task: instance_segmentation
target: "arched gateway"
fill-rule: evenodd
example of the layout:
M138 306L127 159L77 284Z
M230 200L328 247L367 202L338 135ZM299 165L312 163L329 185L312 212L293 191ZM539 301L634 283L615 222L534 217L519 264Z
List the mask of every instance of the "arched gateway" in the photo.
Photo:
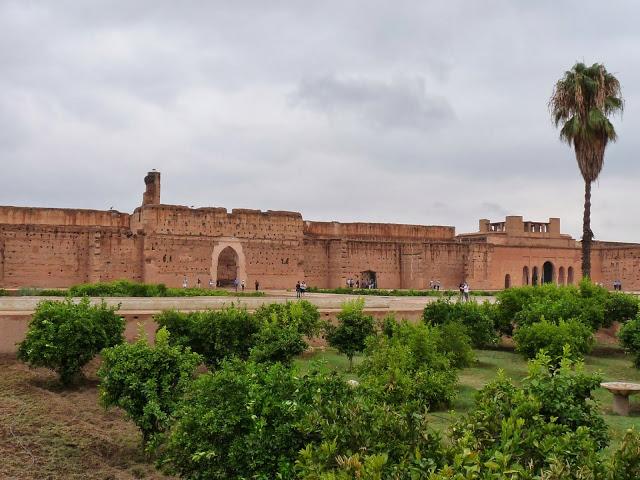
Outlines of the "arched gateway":
M242 247L239 241L228 241L221 242L215 246L212 255L211 278L216 280L216 286L226 287L233 286L235 279L247 281L246 270L246 262Z

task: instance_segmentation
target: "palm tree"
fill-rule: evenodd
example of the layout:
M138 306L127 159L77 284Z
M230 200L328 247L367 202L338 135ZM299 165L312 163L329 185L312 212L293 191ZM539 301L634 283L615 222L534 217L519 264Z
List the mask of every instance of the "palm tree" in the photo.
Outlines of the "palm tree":
M577 162L585 184L585 195L582 244L582 273L584 277L590 277L591 264L590 258L593 233L590 227L591 185L598 177L603 167L605 149L609 141L615 141L617 137L615 130L609 119L612 114L622 112L623 106L620 83L612 74L608 73L604 65L596 63L590 66L577 62L556 84L549 103L549 108L556 127L561 125L560 138L574 148Z

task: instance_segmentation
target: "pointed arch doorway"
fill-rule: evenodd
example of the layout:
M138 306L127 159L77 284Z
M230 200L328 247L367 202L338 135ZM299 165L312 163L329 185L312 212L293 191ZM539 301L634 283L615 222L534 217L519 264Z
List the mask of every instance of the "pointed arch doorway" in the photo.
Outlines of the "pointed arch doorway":
M242 246L239 241L224 241L215 245L212 255L211 274L211 278L215 281L215 285L221 287L232 287L236 278L239 282L243 281L248 282L246 272L246 262Z

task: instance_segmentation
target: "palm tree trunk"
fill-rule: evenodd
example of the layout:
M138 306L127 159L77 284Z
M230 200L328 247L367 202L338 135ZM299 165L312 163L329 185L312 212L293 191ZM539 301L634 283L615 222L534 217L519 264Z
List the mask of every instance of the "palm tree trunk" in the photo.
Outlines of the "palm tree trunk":
M591 253L591 242L593 235L590 226L591 195L591 182L585 179L585 197L584 208L583 225L582 248L582 273L583 277L590 277L591 261L590 255Z

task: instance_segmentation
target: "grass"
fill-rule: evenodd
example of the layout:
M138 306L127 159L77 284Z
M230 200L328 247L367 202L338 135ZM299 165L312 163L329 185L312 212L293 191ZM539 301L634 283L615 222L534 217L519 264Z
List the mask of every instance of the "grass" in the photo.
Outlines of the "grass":
M93 362L86 368L87 380L74 389L61 390L54 374L44 369L30 369L16 360L15 356L0 356L0 459L0 479L48 479L164 479L171 478L158 473L145 457L141 449L141 439L137 428L116 409L106 410L99 405L95 372L98 362Z
M475 395L482 387L495 378L500 369L504 370L507 376L518 382L527 375L527 363L524 358L510 349L503 350L476 350L476 361L474 365L461 371L459 375L459 392L450 410L431 413L432 426L437 430L445 431L455 418L469 411L473 406ZM640 371L632 367L631 360L616 346L601 346L585 359L585 369L589 372L601 372L604 381L613 381L622 380L640 383ZM612 394L600 387L594 393L594 397L600 404L605 420L609 426L613 446L619 442L627 428L634 427L640 430L640 394L631 397L631 416L625 417L613 413L611 409L613 400ZM296 362L303 370L307 368L310 361L324 361L329 367L345 373L351 378L357 378L354 373L348 373L348 360L330 348L307 356ZM361 359L356 357L353 365L357 365Z

